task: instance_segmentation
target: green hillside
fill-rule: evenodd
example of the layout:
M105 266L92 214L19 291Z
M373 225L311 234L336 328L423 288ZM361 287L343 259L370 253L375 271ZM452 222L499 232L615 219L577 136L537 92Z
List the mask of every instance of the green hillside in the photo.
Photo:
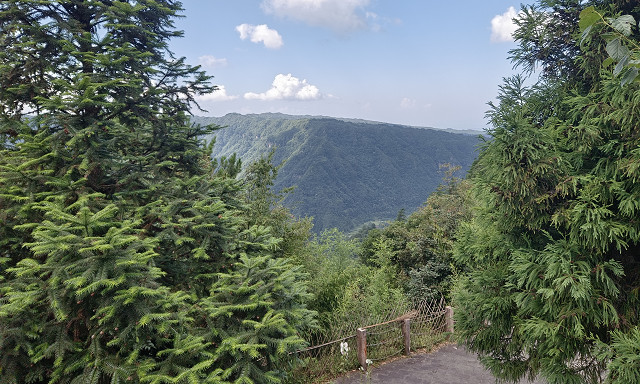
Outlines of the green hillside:
M223 117L196 118L197 122L218 124L227 127L216 132L216 144L213 157L228 156L236 152L245 165L275 148L275 163L286 162L279 172L275 185L276 191L293 185L297 188L284 201L297 215L314 217L314 231L336 227L347 232L368 221L394 218L400 209L411 212L421 205L442 179L441 164L460 165L465 172L476 157L477 135L451 133L447 131L354 120L343 120L334 118L272 114L247 115L229 114Z

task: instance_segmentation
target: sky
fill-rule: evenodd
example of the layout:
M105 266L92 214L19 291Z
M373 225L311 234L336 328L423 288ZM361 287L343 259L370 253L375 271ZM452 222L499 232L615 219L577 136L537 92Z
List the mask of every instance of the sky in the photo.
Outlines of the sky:
M183 0L183 17L177 20L176 27L184 32L184 37L171 41L171 50L179 57L185 56L188 63L202 66L213 79L218 91L198 97L199 105L208 112L193 110L194 114L202 116L221 116L232 112L246 114L251 113L278 112L295 115L319 115L348 118L357 118L391 123L426 127L482 130L488 126L484 116L488 108L487 103L495 99L502 79L515 73L507 52L516 46L510 37L514 27L511 20L520 8L513 0L461 0L453 2L438 0Z

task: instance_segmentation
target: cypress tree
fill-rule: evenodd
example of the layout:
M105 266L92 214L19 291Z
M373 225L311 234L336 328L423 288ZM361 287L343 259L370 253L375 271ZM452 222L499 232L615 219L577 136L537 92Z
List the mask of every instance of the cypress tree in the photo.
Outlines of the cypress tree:
M491 140L487 142L472 172L476 199L474 219L463 225L456 248L456 261L468 265L468 271L458 282L455 298L457 303L457 331L472 350L479 353L484 364L499 378L511 381L541 375L551 383L599 383L604 378L613 383L636 382L640 376L640 369L637 365L640 275L638 256L640 237L637 203L640 199L637 181L638 147L638 82L621 87L603 49L607 35L582 36L578 24L580 12L589 5L605 7L614 21L620 11L632 13L637 19L639 9L628 2L605 1L583 2L541 1L541 7L520 19L517 36L520 43L516 62L527 57L526 65L537 63L547 68L536 85L526 86L522 76L507 79L489 113ZM549 29L530 28L539 17L546 20L543 26L561 17L557 24L572 27L558 36L552 24ZM630 39L638 41L636 30ZM544 35L538 41L533 32Z

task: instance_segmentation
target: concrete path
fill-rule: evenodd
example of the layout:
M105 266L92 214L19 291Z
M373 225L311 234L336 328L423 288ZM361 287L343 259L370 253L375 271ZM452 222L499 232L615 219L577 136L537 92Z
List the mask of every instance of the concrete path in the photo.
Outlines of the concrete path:
M372 368L368 379L360 372L352 372L335 380L335 384L358 384L362 383L381 384L455 384L459 383L470 384L496 384L496 379L481 366L476 356L468 352L464 347L453 344L448 344L431 353L415 353L403 358ZM535 384L544 384L545 382L536 379ZM531 383L525 380L520 383Z

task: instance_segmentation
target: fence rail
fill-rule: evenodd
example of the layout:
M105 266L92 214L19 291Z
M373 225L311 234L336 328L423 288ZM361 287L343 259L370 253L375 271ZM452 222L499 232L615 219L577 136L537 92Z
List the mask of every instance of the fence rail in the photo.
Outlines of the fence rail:
M453 333L453 310L449 305L443 309L426 313L421 313L415 310L395 319L381 323L358 328L356 333L357 359L362 369L366 371L370 361L384 360L401 353L408 355L412 352L412 334L415 345L422 345L415 340L421 336L433 336L439 333ZM390 348L395 351L382 357L372 351L378 352L384 348ZM372 331L382 327L387 330ZM368 358L373 356L377 358Z
M407 355L416 349L429 348L447 339L449 334L453 332L453 310L441 300L437 301L425 301L417 303L409 307L400 307L390 313L384 318L371 319L370 323L359 324L353 323L322 337L317 335L313 338L317 344L292 353L306 370L306 373L315 371L330 375L359 367L363 370L367 370L370 364L403 354Z

